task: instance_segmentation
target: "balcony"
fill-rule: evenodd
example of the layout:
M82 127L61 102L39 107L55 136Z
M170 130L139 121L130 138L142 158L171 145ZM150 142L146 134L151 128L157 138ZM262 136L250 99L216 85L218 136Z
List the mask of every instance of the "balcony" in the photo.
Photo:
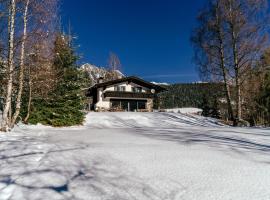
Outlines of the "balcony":
M146 93L140 92L142 93L133 92L129 92L113 91L106 91L104 94L104 98L120 98L137 99L143 99L154 98L154 94L150 93Z

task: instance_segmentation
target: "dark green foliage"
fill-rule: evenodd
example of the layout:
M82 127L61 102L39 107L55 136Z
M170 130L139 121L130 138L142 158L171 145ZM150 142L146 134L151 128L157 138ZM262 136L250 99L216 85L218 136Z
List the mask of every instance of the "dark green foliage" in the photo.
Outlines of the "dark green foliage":
M167 91L158 95L155 105L156 108L160 107L162 109L175 108L188 107L192 107L201 108L204 112L201 114L207 117L221 118L220 114L218 98L224 98L224 85L221 83L193 83L191 84L176 84L167 86Z
M77 68L75 63L77 59L72 48L67 44L65 37L61 35L56 39L55 46L55 56L54 65L56 73L58 78L56 87L49 94L47 98L38 99L34 99L32 105L32 111L29 119L29 123L35 124L40 123L45 125L58 126L56 127L65 126L69 126L82 124L84 119L84 115L82 111L83 105L83 95L81 91L81 82L83 77L81 73Z
M204 93L202 103L200 107L203 111L202 114L202 115L206 117L210 117L211 115L211 108L209 100L205 94Z
M217 97L215 97L215 96L211 98L211 96L209 99L209 96L203 95L203 102L201 106L199 107L203 110L202 115L206 117L210 117L218 119L222 118L221 117L219 106L219 103Z
M221 118L221 115L219 105L218 98L216 97L214 97L211 107L211 111L210 116L214 118L219 119Z
M159 105L156 105L156 107L160 106L161 109L173 108L190 107L195 107L200 108L203 103L203 98L204 94L208 99L220 98L224 97L224 87L222 83L193 83L189 84L176 84L168 86L167 87L167 91L160 94L158 96Z
M268 126L270 125L270 72L268 72L265 77L264 84L261 89L261 90L257 99L258 112L260 113L260 117L262 121L261 123Z

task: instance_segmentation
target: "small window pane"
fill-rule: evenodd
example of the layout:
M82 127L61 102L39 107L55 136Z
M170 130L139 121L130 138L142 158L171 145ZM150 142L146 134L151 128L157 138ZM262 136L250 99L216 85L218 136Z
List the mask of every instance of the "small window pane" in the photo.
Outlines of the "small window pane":
M122 92L126 91L126 87L125 86L121 86L121 91L124 91Z
M146 109L146 102L140 101L138 101L138 109Z

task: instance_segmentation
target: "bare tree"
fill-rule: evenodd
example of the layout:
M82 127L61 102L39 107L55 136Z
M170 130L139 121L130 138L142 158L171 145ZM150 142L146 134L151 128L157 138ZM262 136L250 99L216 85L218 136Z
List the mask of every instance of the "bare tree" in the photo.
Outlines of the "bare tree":
M32 24L35 24L31 32L31 37L28 41L28 46L29 52L27 68L26 73L26 77L27 85L26 83L27 103L27 114L23 120L26 124L30 116L32 101L37 98L46 98L49 92L53 90L55 83L57 80L56 73L53 67L53 60L54 56L53 48L56 35L56 32L59 31L58 12L58 0L47 0L39 1L35 0L36 4L32 4Z
M8 76L8 80L6 92L5 105L3 112L3 116L1 130L4 131L8 131L10 125L10 121L8 115L12 116L11 109L11 102L13 81L14 61L14 39L15 25L16 5L16 1L14 0L10 0L9 7L9 11L8 30L9 35L8 38L8 62L7 66L8 70L7 69Z
M267 6L267 1L263 0L221 0L221 3L224 10L224 14L225 22L227 25L226 31L229 36L228 43L228 47L231 54L231 58L230 64L232 65L234 72L232 76L235 82L236 92L236 99L237 109L236 116L238 121L241 121L242 117L242 104L244 100L241 91L246 78L248 73L254 66L258 61L265 47L267 37L266 36L266 24L268 23L266 10Z
M20 67L19 78L19 84L18 93L17 95L15 112L12 118L11 127L13 127L19 115L21 107L21 102L23 89L24 81L24 71L25 65L24 67L25 61L25 46L27 35L28 17L28 11L30 0L26 0L25 5L23 17L23 26L24 24L22 40L21 45L21 51L19 69Z
M250 71L259 60L267 40L265 27L267 21L266 6L266 1L262 0L209 0L209 5L198 17L199 24L197 29L195 29L192 39L195 49L195 59L199 67L201 73L209 79L213 81L223 81L225 86L225 91L229 112L236 125L242 118L242 105L244 101L242 89ZM230 84L235 88L236 106L236 111L234 116L233 109L230 88Z
M121 63L119 58L115 53L111 52L110 51L108 63L109 65L109 69L113 71L120 70L121 66Z
M107 77L104 78L107 80L111 80L120 78L120 74L119 74L121 67L121 63L119 58L115 53L111 52L110 52L108 61L109 69L109 73L106 74Z
M0 130L6 131L13 127L21 113L23 91L26 91L24 86L28 86L28 94L29 98L28 105L28 117L29 115L32 98L33 90L33 77L41 76L48 73L48 63L51 63L53 56L53 49L54 33L56 29L56 18L58 7L58 0L0 0L1 5L0 10L0 27L4 27L0 31L0 50L1 82L4 87L1 87L1 95L4 94L4 101L3 118ZM33 60L33 54L40 56L41 58ZM25 83L26 75L28 75L28 85ZM8 28L3 25L6 21L8 24ZM43 87L44 83L39 83L38 86ZM33 70L34 66L39 69ZM40 47L40 49L34 48L36 47ZM47 63L43 61L47 59ZM42 46L41 43L46 44ZM34 76L32 72L36 73ZM9 45L5 45L6 42Z
M200 73L203 78L212 81L224 81L224 90L227 102L227 106L229 117L232 121L235 121L232 104L230 89L230 84L229 69L226 65L226 59L229 59L226 55L226 37L224 29L224 20L220 4L218 1L211 1L206 9L201 11L197 18L198 22L198 26L195 30L191 38L195 51L195 62L198 64Z

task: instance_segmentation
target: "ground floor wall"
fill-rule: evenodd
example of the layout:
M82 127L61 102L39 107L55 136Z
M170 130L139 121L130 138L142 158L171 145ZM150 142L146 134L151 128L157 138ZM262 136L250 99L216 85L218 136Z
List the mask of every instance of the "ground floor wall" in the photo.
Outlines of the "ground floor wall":
M95 107L95 111L116 111L135 112L152 112L153 110L153 99L119 99L116 98L112 99L107 99L97 103L94 107Z

